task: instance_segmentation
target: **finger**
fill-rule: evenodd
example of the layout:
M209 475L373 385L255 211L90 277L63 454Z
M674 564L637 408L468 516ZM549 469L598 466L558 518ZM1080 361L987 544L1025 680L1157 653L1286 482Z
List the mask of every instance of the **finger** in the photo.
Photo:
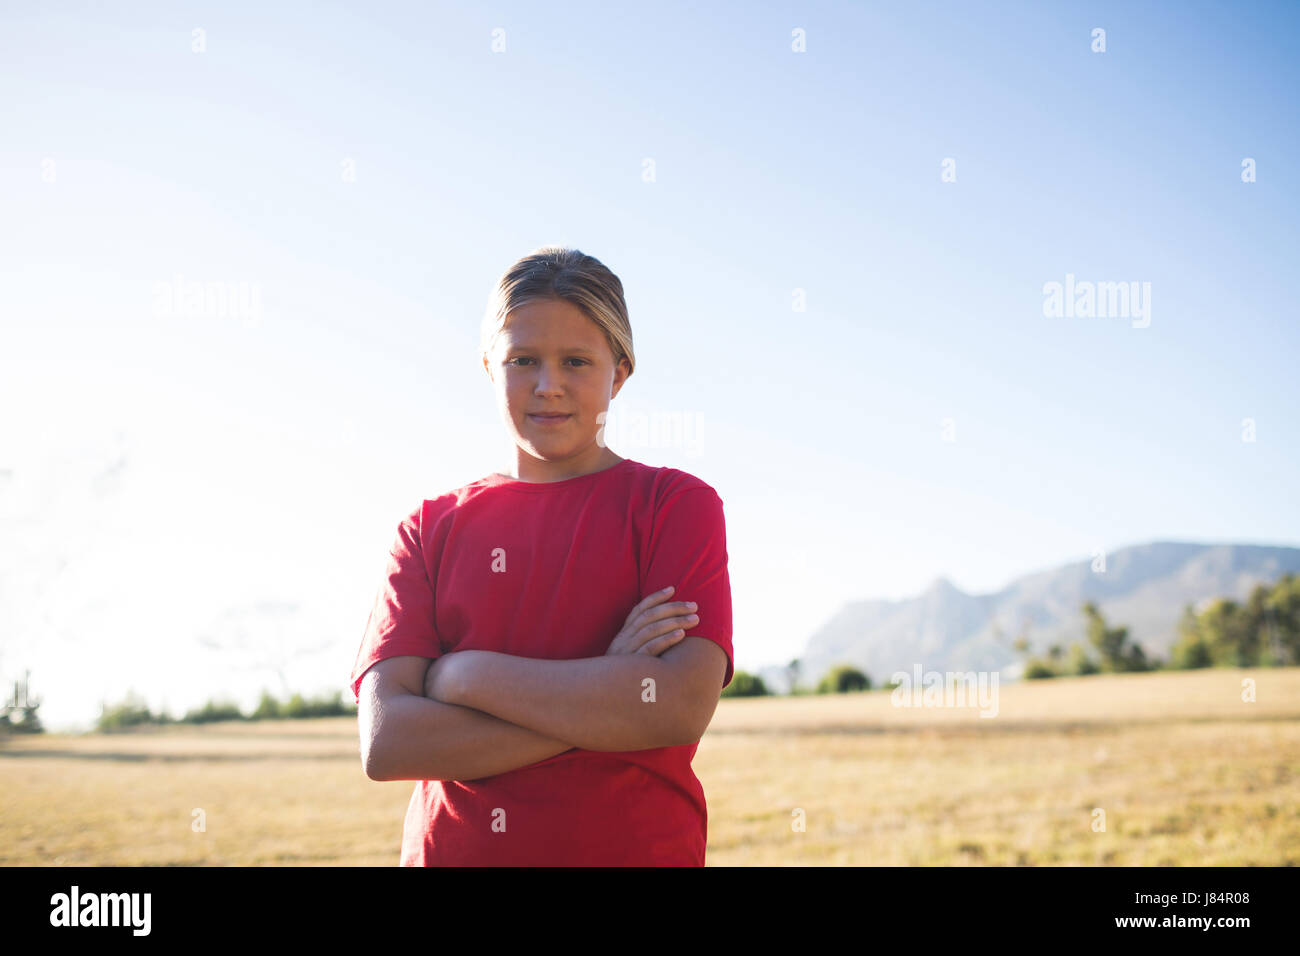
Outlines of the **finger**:
M624 652L629 653L638 653L648 642L652 641L673 630L676 625L661 623L654 623L638 628L627 637Z
M684 617L693 613L698 615L698 610L692 609L689 602L674 602L670 604L665 604L643 611L633 625L638 627L676 616Z
M632 608L624 624L630 624L636 616L655 605L667 600L671 597L674 587L670 586L655 592L645 597Z
M668 635L673 634L675 630L684 629L684 623L674 618L668 618L663 620L645 625L635 633L631 645L634 651L638 651L647 644Z
M656 656L665 651L671 646L684 638L684 632L679 629L670 633L654 639L648 642L639 649L637 653L644 653L651 656Z
M654 592L648 595L639 602L638 608L643 609L670 599L675 589L673 585Z

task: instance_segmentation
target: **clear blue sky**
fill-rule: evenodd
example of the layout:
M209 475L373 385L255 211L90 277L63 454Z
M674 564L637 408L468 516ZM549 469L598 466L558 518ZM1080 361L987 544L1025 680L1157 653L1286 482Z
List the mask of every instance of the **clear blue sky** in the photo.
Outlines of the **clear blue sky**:
M131 687L175 712L222 691L250 704L258 690L343 688L396 523L416 502L502 467L508 440L474 349L489 286L511 261L545 243L571 244L604 260L625 283L639 363L613 414L679 413L701 424L699 447L612 445L624 457L686 469L712 484L726 502L739 668L787 662L846 600L911 596L941 574L969 592L993 591L1023 573L1154 539L1300 544L1296 296L1300 8L1296 3L992 4L522 4L430 8L427 4L40 4L0 13L0 644L0 678L30 667L51 725L84 723ZM1119 317L1045 317L1043 285L1075 280L1150 283L1150 326ZM175 279L257 285L257 319L159 312L155 288ZM1106 29L1106 52L1091 50L1093 28ZM1257 182L1240 179L1245 157L1255 159Z

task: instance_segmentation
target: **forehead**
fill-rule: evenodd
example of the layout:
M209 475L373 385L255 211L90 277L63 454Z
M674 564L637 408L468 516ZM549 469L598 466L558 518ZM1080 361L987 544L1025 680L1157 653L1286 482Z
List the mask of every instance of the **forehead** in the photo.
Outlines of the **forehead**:
M576 306L564 300L540 300L513 309L507 316L499 337L504 345L515 346L566 348L594 350L604 342L604 335L600 327Z

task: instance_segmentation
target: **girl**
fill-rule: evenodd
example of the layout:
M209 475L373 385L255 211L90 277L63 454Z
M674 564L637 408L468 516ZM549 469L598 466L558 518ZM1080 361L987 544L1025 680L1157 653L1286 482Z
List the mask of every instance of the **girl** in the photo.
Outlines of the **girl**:
M705 793L689 765L724 687L732 680L732 615L722 502L710 485L687 473L621 458L603 443L603 424L609 405L635 367L622 282L599 261L578 251L549 246L519 260L497 281L484 319L480 354L514 445L510 468L419 504L400 524L353 669L364 770L372 780L418 780L405 815L401 865L703 865L707 831Z

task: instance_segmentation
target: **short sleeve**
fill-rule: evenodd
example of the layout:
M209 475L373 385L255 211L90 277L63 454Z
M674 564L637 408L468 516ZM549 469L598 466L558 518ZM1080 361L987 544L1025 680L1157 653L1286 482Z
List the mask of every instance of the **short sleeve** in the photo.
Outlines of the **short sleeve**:
M656 509L649 546L649 558L644 577L645 596L670 585L676 588L669 601L693 601L698 604L699 624L687 630L687 636L703 637L718 644L726 654L727 665L722 687L730 683L734 672L732 640L732 606L723 504L716 492L706 485L697 485L672 492Z
M351 674L351 687L358 703L361 680L367 670L382 659L409 655L436 659L442 655L440 640L435 629L434 592L429 579L420 538L420 508L401 521L387 559L385 573L373 603Z

